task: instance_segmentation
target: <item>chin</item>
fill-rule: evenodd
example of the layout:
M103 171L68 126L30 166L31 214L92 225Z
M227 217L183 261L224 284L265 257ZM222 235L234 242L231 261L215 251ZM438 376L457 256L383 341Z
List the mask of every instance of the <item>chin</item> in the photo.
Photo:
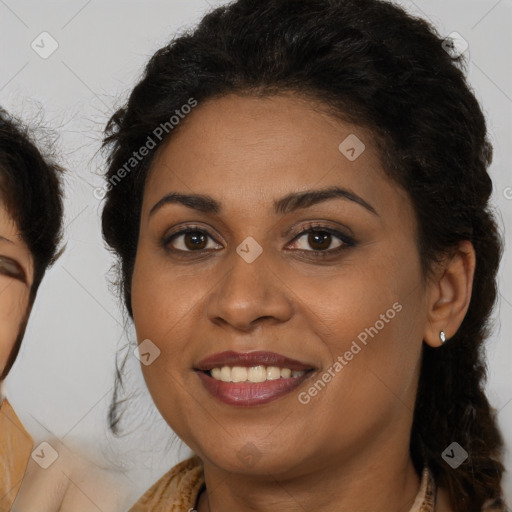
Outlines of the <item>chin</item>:
M219 442L216 446L220 446L218 450L209 446L204 450L195 451L204 462L202 463L211 464L227 472L231 473L256 476L260 475L266 479L270 475L274 476L283 475L289 476L300 473L299 469L303 461L302 456L290 458L286 455L294 452L281 445L281 450L277 450L266 443L256 441L251 441L246 438L240 442L228 444Z

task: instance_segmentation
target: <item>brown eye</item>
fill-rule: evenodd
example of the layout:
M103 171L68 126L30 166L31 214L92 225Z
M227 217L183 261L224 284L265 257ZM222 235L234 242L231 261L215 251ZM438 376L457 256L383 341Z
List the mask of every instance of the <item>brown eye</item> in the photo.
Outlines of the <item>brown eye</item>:
M10 258L4 256L0 256L0 273L19 280L26 283L26 276L24 271L20 264L16 261Z
M332 235L330 233L318 231L319 232L310 232L308 238L308 242L311 247L316 250L321 250L328 249L331 243L331 239Z
M299 241L304 238L305 245L299 244L299 249L309 251L308 247L316 251L325 251L329 249L333 250L344 245L343 240L340 241L338 237L327 231L319 230L310 230L297 237L298 242ZM334 240L338 243L334 247L330 247Z
M197 252L208 249L208 241L213 239L207 232L197 228L190 227L175 233L168 237L163 241L164 245L174 252Z
M184 243L187 248L191 250L198 249L204 249L206 244L207 244L206 237L203 233L199 232L191 232L193 233L188 233L184 235Z
M340 232L329 227L311 225L304 231L295 237L295 247L302 251L309 253L313 256L326 256L331 254L335 254L347 248L355 246L355 241L350 237Z

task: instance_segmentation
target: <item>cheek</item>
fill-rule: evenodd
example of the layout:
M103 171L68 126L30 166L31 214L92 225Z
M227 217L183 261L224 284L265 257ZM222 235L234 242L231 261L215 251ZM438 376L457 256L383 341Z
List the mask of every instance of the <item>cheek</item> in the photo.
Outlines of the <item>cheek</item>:
M313 312L312 319L317 318L320 327L324 326L326 335L333 338L333 343L339 336L343 339L356 336L377 322L378 329L384 333L384 327L389 331L388 326L401 324L405 315L397 313L397 309L408 310L412 315L412 307L418 313L421 300L421 277L418 260L413 250L391 251L379 250L375 247L363 252L341 266L337 271L334 267L329 273L323 272L315 278L308 276L294 279L293 289L302 302Z
M326 377L327 385L313 383L300 398L302 404L310 408L307 417L315 416L320 422L324 421L326 433L343 446L347 439L359 439L361 435L370 435L396 415L412 410L422 345L422 308L424 298L420 270L415 253L404 251L386 255L384 251L379 251L379 259L366 259L364 264L355 263L341 272L336 272L327 279L315 280L311 279L297 280L294 289L304 305L302 315L307 316L308 328L315 332L330 360L319 378ZM339 437L341 424L346 435Z
M0 373L4 369L19 332L20 327L28 306L28 291L24 285L13 280L0 277L0 317Z
M307 279L297 281L294 290L305 305L303 312L309 319L310 325L324 344L333 362L341 355L348 364L341 372L346 376L336 381L352 390L353 396L362 399L365 392L378 397L372 386L384 388L382 381L396 394L400 394L409 387L416 372L421 352L424 317L424 294L418 257L414 246L405 243L400 249L395 248L368 251L368 257L359 258L345 268L319 280Z
M131 290L133 318L138 343L149 340L156 346L158 351L150 344L146 344L157 356L149 365L141 364L142 373L148 389L158 410L173 428L185 437L187 431L180 428L180 420L188 416L186 410L196 402L183 400L184 386L178 383L178 373L181 369L187 350L186 344L197 325L198 303L208 287L205 282L193 276L169 271L151 253L140 246L133 273Z
M160 345L173 336L173 332L186 321L186 317L197 307L197 303L204 294L207 288L206 283L194 278L193 273L187 277L186 271L172 272L153 257L147 256L145 250L141 249L135 265L132 280L132 303L133 317L139 342L147 338L153 340Z
M142 365L144 378L157 406L159 405L159 398L162 394L166 395L166 386L162 386L163 381L173 380L174 373L178 371L187 353L187 342L193 334L199 320L198 316L202 310L199 305L209 287L208 282L196 275L193 269L182 268L178 271L170 269L168 264L155 254L154 249L146 248L144 244L140 244L132 278L132 303L133 319L138 341L150 340L151 344L146 343L158 356L150 365ZM153 348L153 343L157 348Z

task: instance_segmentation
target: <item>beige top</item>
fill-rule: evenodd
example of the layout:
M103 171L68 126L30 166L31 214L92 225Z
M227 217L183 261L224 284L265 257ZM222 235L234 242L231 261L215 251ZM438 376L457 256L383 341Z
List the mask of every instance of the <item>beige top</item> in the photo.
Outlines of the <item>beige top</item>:
M196 508L199 495L203 489L205 482L202 464L198 456L194 456L179 463L152 486L128 512L188 512ZM435 508L436 487L433 477L426 467L423 471L420 487L414 503L409 512L434 512Z
M20 486L29 460L33 445L32 437L25 430L8 401L5 399L0 408L0 512L8 512L11 508Z

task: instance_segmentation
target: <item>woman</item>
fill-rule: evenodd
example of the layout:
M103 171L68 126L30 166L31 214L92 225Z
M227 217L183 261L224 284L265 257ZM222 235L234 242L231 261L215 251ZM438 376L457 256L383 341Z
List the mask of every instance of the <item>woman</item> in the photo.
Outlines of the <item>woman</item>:
M125 106L111 118L104 143L110 152L103 219L103 237L119 257L125 304L135 326L145 381L163 418L196 455L176 466L141 497L131 511L309 510L452 511L505 510L501 490L501 436L482 386L485 374L481 350L495 296L501 244L488 202L493 186L486 170L492 158L484 117L461 69L463 62L425 21L408 16L401 8L378 0L241 0L208 14L194 31L177 39L155 53Z
M0 354L0 386L7 376L17 356L31 310L41 281L47 269L55 260L61 236L63 206L60 176L62 170L52 162L43 157L31 139L27 130L4 110L0 109ZM0 400L0 510L10 510L19 488L32 450L32 440L23 427L9 403L1 395Z

